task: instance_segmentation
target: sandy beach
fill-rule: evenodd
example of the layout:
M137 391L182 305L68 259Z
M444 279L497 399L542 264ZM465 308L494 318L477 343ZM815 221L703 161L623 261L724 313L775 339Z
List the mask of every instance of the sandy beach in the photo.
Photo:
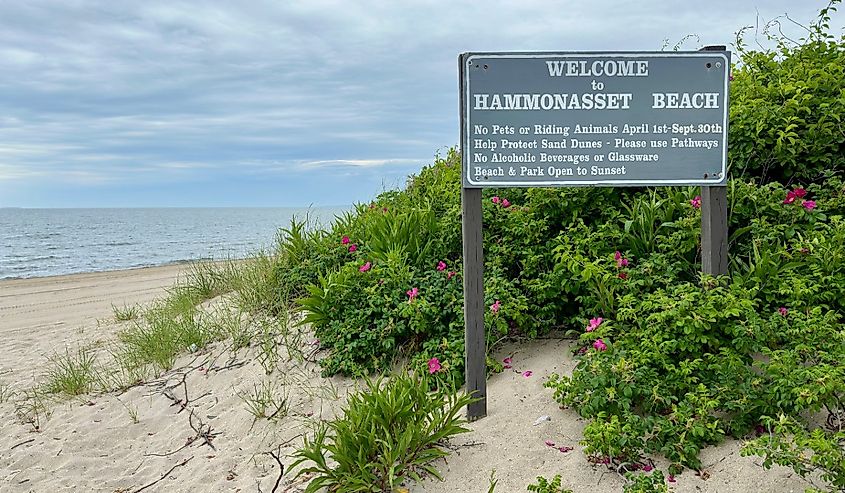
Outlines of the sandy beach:
M102 491L106 492L303 491L304 480L294 481L291 470L280 476L279 462L289 466L293 452L316 419L332 417L356 382L345 378L322 378L308 339L302 339L300 350L311 357L302 361L283 351L277 368L268 375L254 346L235 351L223 340L206 350L180 356L173 370L127 389L71 398L45 397L41 403L27 399L28 389L39 382L51 356L81 348L110 346L129 322L116 322L112 306L145 305L164 295L186 269L185 265L135 270L0 282L0 380L12 393L0 406L0 492ZM551 373L569 373L575 365L568 341L542 340L502 348L495 357L513 356L514 369L489 378L489 416L469 425L472 431L452 441L453 454L438 466L446 479L411 486L411 492L486 492L491 472L495 470L499 493L520 493L539 475L563 475L563 486L577 492L621 492L624 482L616 473L587 463L580 444L584 423L573 410L560 409L543 383ZM671 486L678 492L801 492L809 485L786 468L762 469L759 458L740 458L738 441L729 441L702 452L704 475L686 470ZM254 419L242 397L266 385L286 405L274 420ZM38 429L20 417L34 411L40 416ZM575 449L564 453L543 443L547 440ZM208 309L227 305L225 296L206 303ZM534 424L538 417L546 415L552 420ZM524 369L534 372L529 378L522 375Z

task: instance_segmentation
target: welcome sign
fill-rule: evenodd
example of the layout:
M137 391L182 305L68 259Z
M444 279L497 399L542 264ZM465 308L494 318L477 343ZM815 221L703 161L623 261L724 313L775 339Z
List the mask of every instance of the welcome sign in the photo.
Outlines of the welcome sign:
M724 51L690 52L530 53L468 53L461 56L461 111L463 163L463 184L465 188L600 185L720 185L726 182L729 71L731 53Z

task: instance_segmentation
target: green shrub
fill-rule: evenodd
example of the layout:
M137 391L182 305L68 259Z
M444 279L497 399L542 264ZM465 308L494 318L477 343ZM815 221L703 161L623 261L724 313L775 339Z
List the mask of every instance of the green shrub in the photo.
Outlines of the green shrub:
M537 476L537 482L527 486L527 491L535 493L572 493L572 490L563 488L561 484L562 483L562 479L560 475L556 475L551 481L542 476Z
M786 182L790 180L809 181L818 180L826 170L842 170L845 163L845 142L841 130L842 119L845 114L845 100L840 96L845 88L843 70L845 63L845 37L835 38L829 31L830 16L839 0L833 0L820 14L819 18L809 26L808 34L797 43L774 32L776 24L766 33L775 45L774 49L757 51L749 49L744 39L745 30L740 30L735 43L740 61L733 70L729 135L729 157L733 173L762 178L766 181Z
M417 374L400 374L391 378L367 379L365 389L351 394L341 416L334 420L320 425L312 438L305 438L303 447L296 452L296 460L291 467L305 465L298 474L314 474L305 492L312 493L324 488L334 492L389 492L408 480L419 480L424 473L441 478L431 462L449 454L443 446L448 438L468 431L457 413L472 400L468 396L455 394L445 390L428 391L428 383Z
M668 493L672 491L669 487L661 471L655 470L649 474L639 473L635 473L629 472L624 475L628 481L623 488L623 493Z
M836 431L826 431L820 428L808 430L806 426L794 418L784 415L776 419L766 419L765 423L769 432L758 438L744 444L741 452L742 456L757 455L764 458L763 467L769 469L775 464L790 467L798 474L818 487L815 491L825 490L825 485L818 484L817 477L827 483L828 491L845 491L845 429L841 413L836 421Z

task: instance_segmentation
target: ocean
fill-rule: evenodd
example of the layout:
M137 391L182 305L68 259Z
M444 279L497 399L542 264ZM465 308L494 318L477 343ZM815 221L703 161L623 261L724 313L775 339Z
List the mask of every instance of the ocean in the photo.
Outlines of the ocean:
M37 277L163 265L197 260L242 258L260 250L273 248L279 227L288 227L291 217L304 218L307 213L310 219L324 226L330 224L334 217L351 207L324 207L320 208L165 208L39 209L0 208L0 279Z

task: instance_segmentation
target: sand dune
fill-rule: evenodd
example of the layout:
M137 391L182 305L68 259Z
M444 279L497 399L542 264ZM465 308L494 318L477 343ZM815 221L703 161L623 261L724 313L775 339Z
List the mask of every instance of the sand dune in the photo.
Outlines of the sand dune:
M146 304L163 294L185 267L172 267L0 282L0 381L11 385L18 393L0 406L0 492L102 491L233 492L273 491L302 492L303 481L294 482L290 470L280 478L276 455L285 466L292 462L291 455L316 419L332 417L355 382L344 378L320 378L317 363L283 358L278 369L268 376L258 360L256 347L233 352L224 341L207 350L179 358L173 371L127 390L48 402L41 412L39 432L19 418L25 404L22 392L38 381L49 357L57 352L114 341L118 331L127 325L113 321L112 305ZM551 372L570 372L575 363L567 341L547 340L504 347L496 357L513 356L514 370L492 376L489 382L489 416L470 425L472 432L453 440L454 453L439 465L446 479L442 482L431 480L411 487L412 492L486 492L491 471L496 470L498 493L519 493L539 475L563 474L564 486L583 493L621 492L623 480L613 472L588 464L579 444L584 424L572 410L560 410L542 384ZM803 492L807 484L784 467L767 472L757 465L760 459L739 457L739 442L731 441L702 452L707 480L687 470L673 486L677 492ZM287 408L275 421L253 419L242 396L263 385L273 386L275 396L286 398ZM544 444L545 439L575 449L565 454ZM534 426L536 418L548 414L552 419ZM532 377L523 377L522 370L532 370Z

